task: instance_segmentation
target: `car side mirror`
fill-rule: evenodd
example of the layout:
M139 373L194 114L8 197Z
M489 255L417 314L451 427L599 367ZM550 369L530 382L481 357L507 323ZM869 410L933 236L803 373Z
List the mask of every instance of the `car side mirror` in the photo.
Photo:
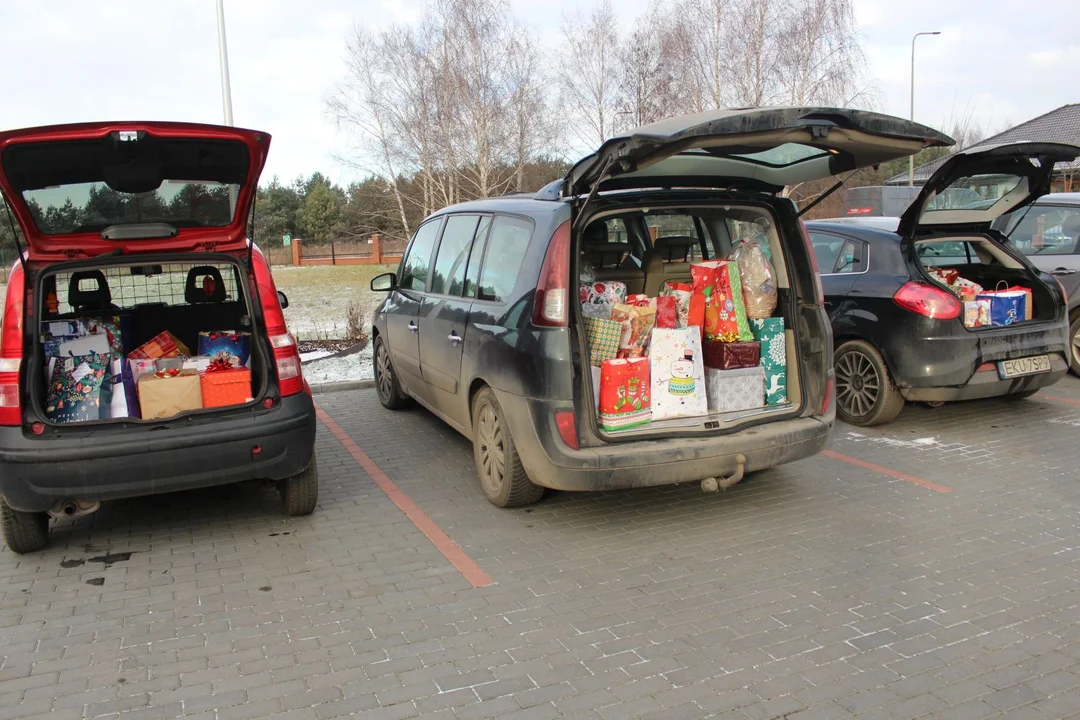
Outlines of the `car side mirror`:
M280 306L283 310L289 307L289 302L287 297L284 292L278 290L277 294Z
M378 275L371 280L370 285L370 290L377 292L387 292L393 290L397 284L397 279L395 273L391 272Z

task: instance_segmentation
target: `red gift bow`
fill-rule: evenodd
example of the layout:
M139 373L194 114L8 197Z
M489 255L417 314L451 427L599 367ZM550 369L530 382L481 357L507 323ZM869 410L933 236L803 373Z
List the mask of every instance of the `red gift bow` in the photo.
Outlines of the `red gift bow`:
M179 375L181 371L180 369L173 368L171 369L160 370L155 372L155 376L159 378L170 378L175 377Z
M220 357L211 361L208 366L206 372L215 372L228 371L233 369L232 363L230 361L227 357Z

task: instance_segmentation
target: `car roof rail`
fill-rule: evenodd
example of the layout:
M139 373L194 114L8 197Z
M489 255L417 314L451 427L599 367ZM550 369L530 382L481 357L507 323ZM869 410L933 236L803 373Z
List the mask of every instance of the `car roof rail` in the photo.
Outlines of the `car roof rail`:
M553 201L558 201L562 199L561 190L564 185L564 179L558 179L549 183L543 187L533 195L534 200Z

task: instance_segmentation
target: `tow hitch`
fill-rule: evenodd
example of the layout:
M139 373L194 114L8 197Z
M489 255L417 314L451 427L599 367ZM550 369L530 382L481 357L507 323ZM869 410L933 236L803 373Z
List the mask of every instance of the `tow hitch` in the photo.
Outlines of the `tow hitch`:
M736 468L734 473L726 477L712 477L706 478L701 481L701 489L705 492L716 492L720 490L726 490L738 483L744 478L745 466L746 459L744 455L740 454L736 456Z

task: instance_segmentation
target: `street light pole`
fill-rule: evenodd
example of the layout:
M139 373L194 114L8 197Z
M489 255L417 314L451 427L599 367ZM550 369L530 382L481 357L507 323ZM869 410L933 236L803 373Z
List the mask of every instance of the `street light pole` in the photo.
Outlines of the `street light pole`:
M910 91L910 119L914 122L914 86L915 64L915 42L917 37L925 35L940 35L940 31L929 31L925 32L918 32L912 37L911 60ZM914 154L909 157L909 187L913 186L914 172ZM219 0L219 8L221 1Z
M233 126L233 117L226 37L223 0L216 0L219 60L221 79L221 87L224 117L224 125ZM230 209L230 214L235 214L238 193L235 185L230 185L229 189Z

